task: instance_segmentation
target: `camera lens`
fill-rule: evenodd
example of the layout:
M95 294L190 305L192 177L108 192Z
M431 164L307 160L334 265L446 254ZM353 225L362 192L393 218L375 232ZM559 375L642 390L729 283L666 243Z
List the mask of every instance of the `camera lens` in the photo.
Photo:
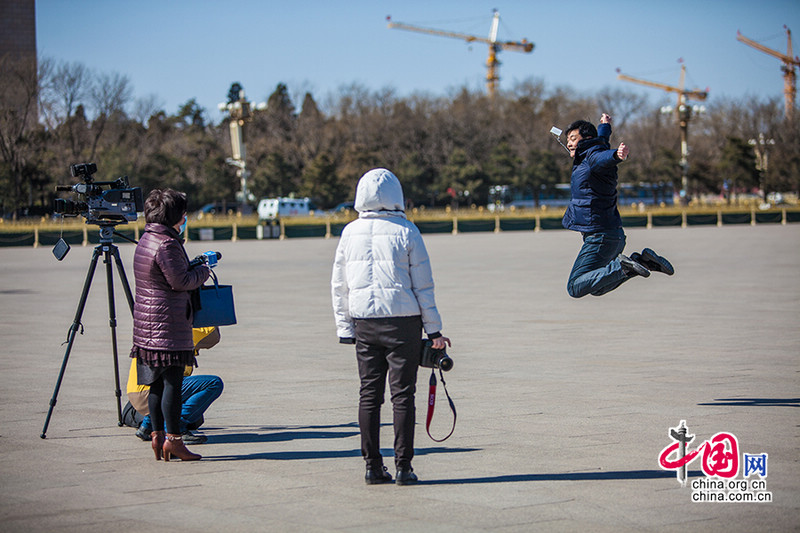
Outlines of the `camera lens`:
M88 204L84 202L76 202L69 199L57 199L54 200L54 211L56 214L69 215L77 215L89 210Z
M453 360L445 354L439 359L438 364L442 371L450 371L453 367Z

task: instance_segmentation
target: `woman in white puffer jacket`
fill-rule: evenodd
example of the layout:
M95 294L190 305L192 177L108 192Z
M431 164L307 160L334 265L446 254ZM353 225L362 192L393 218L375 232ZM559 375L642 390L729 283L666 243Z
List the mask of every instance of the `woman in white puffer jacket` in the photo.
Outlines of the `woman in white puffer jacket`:
M441 319L435 304L433 279L429 258L419 230L405 217L402 187L396 176L387 169L373 169L362 176L357 187L355 205L359 217L344 228L336 253L331 283L334 313L340 342L355 344L361 383L359 406L359 420L362 454L366 462L365 481L369 484L385 483L393 480L384 467L379 445L380 413L388 373L394 415L396 483L411 484L418 480L411 467L415 419L414 395L424 328L435 349L444 349L451 341L441 334Z

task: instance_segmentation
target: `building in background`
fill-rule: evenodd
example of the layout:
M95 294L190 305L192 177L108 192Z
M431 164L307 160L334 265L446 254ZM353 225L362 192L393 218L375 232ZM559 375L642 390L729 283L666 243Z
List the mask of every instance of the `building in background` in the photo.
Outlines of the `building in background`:
M1 0L0 5L0 57L15 59L31 59L36 60L36 33L35 0Z

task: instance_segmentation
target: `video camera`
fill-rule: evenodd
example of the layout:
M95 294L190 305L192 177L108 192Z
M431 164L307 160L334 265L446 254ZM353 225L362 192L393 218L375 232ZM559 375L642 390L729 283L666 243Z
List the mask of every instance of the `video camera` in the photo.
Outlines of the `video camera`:
M79 200L57 198L54 202L54 212L63 216L83 216L88 224L109 225L123 224L137 220L137 213L144 210L144 203L141 187L129 187L128 176L123 176L114 181L96 182L92 176L97 170L96 164L92 163L71 164L70 171L72 176L77 178L82 177L83 181L74 185L66 186L57 186L55 191L66 191L78 194Z

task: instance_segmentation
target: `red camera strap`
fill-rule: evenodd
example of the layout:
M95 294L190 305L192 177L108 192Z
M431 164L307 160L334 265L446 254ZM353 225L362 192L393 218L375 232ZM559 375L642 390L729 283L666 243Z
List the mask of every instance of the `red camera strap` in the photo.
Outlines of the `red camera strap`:
M435 369L432 369L429 384L429 390L428 407L426 423L426 430L430 438L436 442L442 442L448 438L453 434L455 428L457 415L455 406L447 391L445 381L443 377L441 369L439 371L441 381L453 415L453 423L450 432L443 439L437 439L432 436L430 432L430 425L432 420L435 407L436 392L437 386L437 380L435 374Z

